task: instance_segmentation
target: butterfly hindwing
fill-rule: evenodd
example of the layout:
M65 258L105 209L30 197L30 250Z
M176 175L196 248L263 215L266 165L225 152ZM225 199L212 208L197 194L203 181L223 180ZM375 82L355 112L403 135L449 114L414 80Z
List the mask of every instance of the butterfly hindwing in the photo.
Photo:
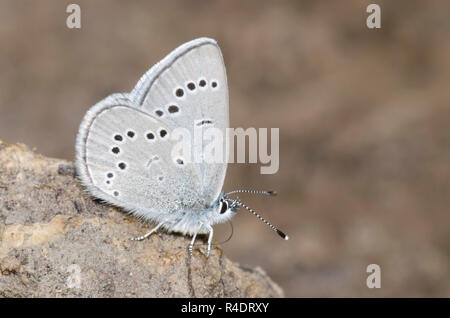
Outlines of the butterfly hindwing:
M172 127L132 106L126 105L122 101L109 98L95 106L88 112L82 124L85 129L80 130L78 156L77 161L81 178L91 192L101 199L125 208L134 212L138 215L149 219L160 220L163 216L195 203L193 199L199 197L200 178L195 165L179 160L170 153L174 143L170 138Z

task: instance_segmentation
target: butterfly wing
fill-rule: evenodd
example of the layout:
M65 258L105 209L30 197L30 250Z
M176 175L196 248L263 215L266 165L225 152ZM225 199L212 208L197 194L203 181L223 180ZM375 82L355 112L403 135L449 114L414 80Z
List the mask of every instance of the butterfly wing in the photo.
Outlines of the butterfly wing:
M135 107L126 95L115 94L107 98L91 108L83 119L77 141L77 168L79 176L90 192L96 196L108 202L124 208L144 218L159 222L170 219L170 215L175 216L175 212L194 205L200 196L200 177L195 165L188 162L180 162L170 154L175 142L169 138L174 127Z
M215 151L219 152L220 159L213 162L200 162L196 164L200 173L200 187L201 197L209 206L216 200L220 193L223 185L227 166L226 159L226 129L229 125L229 111L227 77L222 55L216 41L206 38L201 38L189 42L176 49L147 72L140 80L130 95L130 99L142 110L159 118L166 123L170 123L174 127L182 127L188 129L192 136L211 127L215 128L216 135L221 141ZM207 151L208 142L204 142L200 149L197 148L193 151L201 156Z
M187 129L191 135L209 126L216 127L225 138L225 130L228 126L228 93L226 73L221 52L214 40L202 38L187 43L176 49L152 68L143 76L130 94L114 94L97 104L88 111L80 126L77 142L77 168L80 178L92 194L108 202L122 207L142 217L156 221L162 221L177 211L200 205L210 205L217 199L222 187L226 170L226 160L216 163L194 162L176 157L172 152L175 141L170 138L172 131L179 127ZM205 145L193 152L203 153ZM226 156L225 142L222 142L224 157Z

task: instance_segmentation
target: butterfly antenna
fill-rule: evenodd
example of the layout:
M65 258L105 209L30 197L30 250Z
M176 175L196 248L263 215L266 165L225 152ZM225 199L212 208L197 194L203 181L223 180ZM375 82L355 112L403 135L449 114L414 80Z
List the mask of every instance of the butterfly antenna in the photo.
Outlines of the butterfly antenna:
M257 217L267 225L273 230L281 237L286 240L290 239L289 238L288 235L287 235L274 226L264 218L260 215L254 210L249 207L240 201L238 201L238 204L246 209Z
M277 192L275 191L257 190L236 190L226 193L226 195L237 193L242 193L259 194L272 196L276 196L277 194Z

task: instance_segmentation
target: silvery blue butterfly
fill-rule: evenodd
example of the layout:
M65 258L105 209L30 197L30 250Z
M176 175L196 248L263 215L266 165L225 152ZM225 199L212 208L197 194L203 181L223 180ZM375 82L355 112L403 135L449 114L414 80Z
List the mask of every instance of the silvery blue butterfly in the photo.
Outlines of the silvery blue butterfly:
M241 192L271 195L276 193L272 191L238 190L226 193L221 192L226 172L227 162L210 163L190 161L173 153L176 140L169 138L174 130L181 127L194 134L196 129L213 127L224 132L229 125L228 90L226 72L221 52L215 40L207 38L199 38L178 47L143 75L131 93L113 94L90 108L81 123L76 142L76 167L80 179L92 195L129 212L140 218L153 222L158 225L144 235L132 240L143 240L160 228L193 236L188 249L191 255L197 234L209 234L207 256L210 252L213 233L212 225L228 221L242 206L267 224L287 241L287 236L238 199L229 196ZM199 153L204 149L193 148Z

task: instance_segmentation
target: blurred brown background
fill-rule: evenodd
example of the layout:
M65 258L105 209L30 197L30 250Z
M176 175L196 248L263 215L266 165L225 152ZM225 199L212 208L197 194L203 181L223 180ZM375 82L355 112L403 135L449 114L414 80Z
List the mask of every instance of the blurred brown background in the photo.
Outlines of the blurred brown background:
M290 297L317 296L450 296L449 258L450 254L450 88L450 2L438 1L158 1L74 1L81 6L82 29L66 28L68 1L31 1L3 0L0 5L0 138L6 141L25 143L46 156L73 159L75 138L80 121L89 107L111 93L130 91L143 73L178 45L201 36L214 37L222 48L228 73L232 127L280 127L280 171L274 175L260 175L258 165L230 165L224 190L239 188L277 189L279 197L240 196L244 201L289 234L291 240L285 242L248 212L234 218L234 237L222 247L232 259L246 266L262 266ZM367 5L374 2L381 5L382 29L370 30L365 26ZM372 263L381 265L381 289L366 288L366 266ZM229 228L222 226L216 241L226 238Z

